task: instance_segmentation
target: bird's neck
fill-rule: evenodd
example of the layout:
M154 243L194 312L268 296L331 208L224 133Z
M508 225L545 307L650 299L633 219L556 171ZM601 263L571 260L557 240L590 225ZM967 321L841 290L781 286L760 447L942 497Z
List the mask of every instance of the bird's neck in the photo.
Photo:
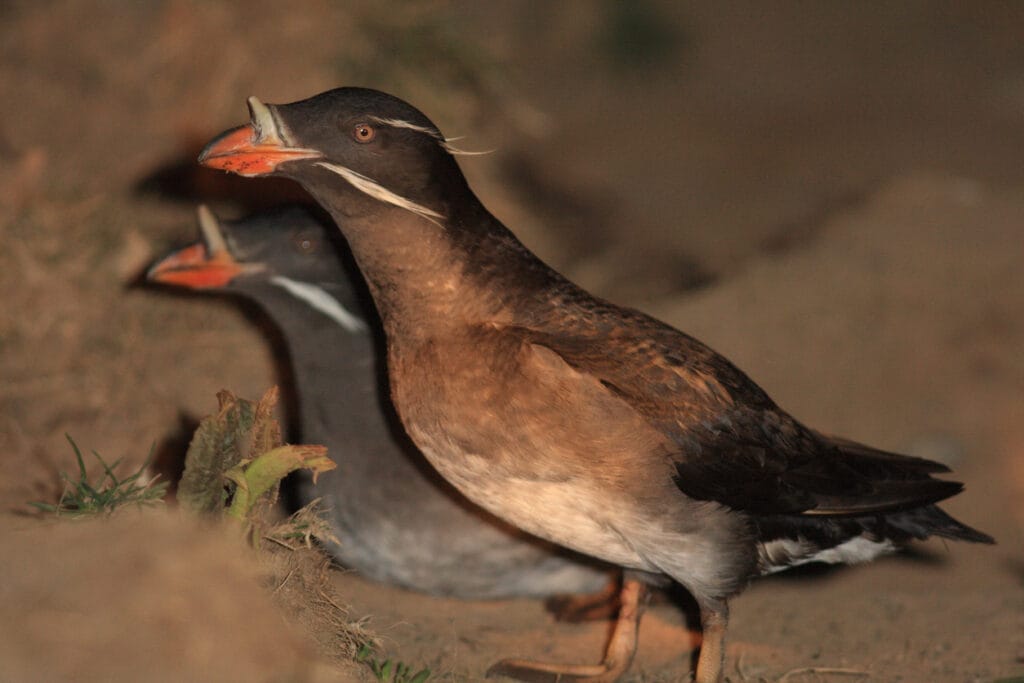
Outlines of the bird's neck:
M559 277L532 254L476 201L464 203L460 212L435 222L399 208L383 207L364 215L352 215L342 206L333 205L331 196L317 197L332 214L340 227L367 282L388 336L400 332L403 336L421 337L439 333L447 326L487 322L514 323L523 300L539 296L551 280Z
M352 331L330 316L313 309L281 287L265 283L239 293L261 307L277 328L290 360L290 366L278 369L283 373L279 381L293 386L299 406L297 414L291 416L293 423L297 422L301 435L292 434L292 438L321 439L332 430L322 426L326 419L340 431L342 427L352 427L347 433L360 433L359 420L366 420L367 411L353 407L377 404L376 341L371 331L373 323L348 297L338 296L339 302L368 324L368 329ZM345 392L337 391L339 380L346 383ZM317 396L317 403L303 404L304 399L312 400ZM331 402L330 406L317 406L326 401Z

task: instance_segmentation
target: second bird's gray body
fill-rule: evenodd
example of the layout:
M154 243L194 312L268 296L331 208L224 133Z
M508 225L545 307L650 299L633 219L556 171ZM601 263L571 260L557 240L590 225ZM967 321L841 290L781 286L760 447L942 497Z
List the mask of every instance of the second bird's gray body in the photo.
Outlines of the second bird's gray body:
M298 435L306 443L324 444L338 469L321 476L315 485L307 478L299 482L299 497L304 504L319 496L338 543L328 547L340 563L367 577L430 594L473 599L488 599L598 591L609 578L608 569L519 531L472 504L435 472L406 436L391 407L378 358L379 334L371 309L362 304L326 232L337 228L320 224L302 210L291 211L223 226L236 257L246 258L244 243L262 229L317 235L325 252L306 256L311 263L293 273L303 257L293 258L290 266L275 266L273 256L263 258L264 270L236 279L227 290L256 301L281 331L288 349L297 403Z

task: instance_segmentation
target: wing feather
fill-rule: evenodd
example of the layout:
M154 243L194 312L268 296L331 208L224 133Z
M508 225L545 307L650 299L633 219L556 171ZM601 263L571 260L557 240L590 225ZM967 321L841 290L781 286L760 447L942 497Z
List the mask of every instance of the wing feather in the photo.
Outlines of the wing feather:
M642 417L677 445L673 455L674 481L681 492L694 499L716 501L731 508L758 514L832 516L860 516L912 509L950 497L963 489L960 483L934 479L929 474L948 470L939 463L881 451L851 441L825 436L807 428L776 406L766 393L735 366L698 341L639 312L618 310L613 323L603 324L599 311L578 328L553 332L523 329L531 343L547 347L577 371L594 376L607 391L629 404Z

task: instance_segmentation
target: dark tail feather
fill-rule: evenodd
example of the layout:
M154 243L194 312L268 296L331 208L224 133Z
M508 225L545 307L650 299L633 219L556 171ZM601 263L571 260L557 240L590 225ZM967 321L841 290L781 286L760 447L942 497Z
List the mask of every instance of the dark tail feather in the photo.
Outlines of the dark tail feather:
M995 540L989 535L974 529L956 520L934 504L885 516L887 524L917 539L922 539L932 536L977 543L994 544Z
M836 479L836 471L817 472L809 467L791 475L805 489L816 492L817 507L804 513L808 515L840 515L861 516L873 512L885 514L887 518L904 519L909 533L920 539L931 534L982 542L989 537L957 522L933 505L961 492L964 488L962 483L932 478L932 474L948 472L949 468L943 464L925 459L883 451L838 437L822 437L839 452L839 463L849 474L845 485L849 487L849 481L861 481L861 490L832 492L829 487ZM814 480L815 476L825 479L821 484Z
M845 453L863 457L894 466L909 472L930 473L947 473L951 471L945 464L923 458L895 453L868 446L845 438L817 433L819 437L838 448Z

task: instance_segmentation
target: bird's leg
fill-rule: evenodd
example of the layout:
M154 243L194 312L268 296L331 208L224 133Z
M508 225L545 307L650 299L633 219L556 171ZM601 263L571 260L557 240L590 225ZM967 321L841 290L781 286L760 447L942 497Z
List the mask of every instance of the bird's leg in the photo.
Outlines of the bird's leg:
M728 619L728 606L724 601L713 606L701 605L702 639L694 683L720 683L724 666L725 644L725 635Z
M621 577L610 577L608 583L598 592L583 594L566 594L554 596L545 601L545 608L559 621L575 623L608 619L615 617L620 612Z
M620 594L620 605L619 614L601 665L570 665L550 664L524 660L506 659L495 664L487 672L487 677L503 676L532 683L613 683L627 670L631 663L636 650L638 624L644 605L645 585L627 573L624 577Z

